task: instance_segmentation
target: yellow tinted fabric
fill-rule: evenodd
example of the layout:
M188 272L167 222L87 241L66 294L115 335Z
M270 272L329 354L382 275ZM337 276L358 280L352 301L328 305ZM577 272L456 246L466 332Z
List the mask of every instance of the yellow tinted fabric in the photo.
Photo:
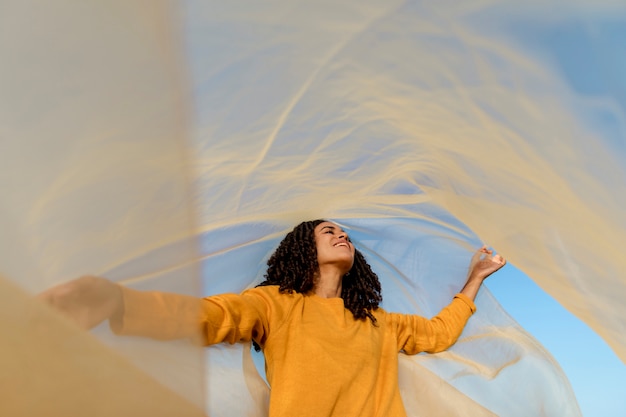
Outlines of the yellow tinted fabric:
M201 295L197 269L192 263L197 257L187 140L180 34L174 9L166 2L132 2L123 1L78 3L69 0L50 3L11 1L2 4L0 16L0 157L2 171L0 186L4 194L0 208L0 273L32 294L82 275L97 274L138 289L159 289ZM203 350L183 342L160 343L139 339L115 338L104 324L94 330L100 341L125 359L113 365L120 376L147 373L166 390L170 390L198 409L204 409ZM46 360L72 364L67 370L68 387L78 387L82 379L94 383L90 368L91 362L112 363L107 349L101 347L86 355L84 368L70 350L53 349L53 342L89 346L76 330L52 335L30 350L16 348L8 353L25 369L20 389L30 394L33 404L48 397L38 369L27 366L29 355L44 353ZM109 394L102 396L104 410L112 410L107 403L113 400ZM67 403L78 396L69 391L59 404ZM22 328L31 341L38 329Z

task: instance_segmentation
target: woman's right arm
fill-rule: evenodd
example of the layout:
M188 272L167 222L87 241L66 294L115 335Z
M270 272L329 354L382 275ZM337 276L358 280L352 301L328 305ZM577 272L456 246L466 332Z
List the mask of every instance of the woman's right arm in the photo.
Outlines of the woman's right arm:
M269 318L273 306L272 297L268 297L264 290L251 290L242 295L225 294L204 298L172 293L153 291L139 291L121 286L103 278L87 276L54 287L37 296L66 315L84 329L90 329L108 319L113 332L120 335L133 335L165 340L188 338L205 345L226 342L232 343L249 341L253 339L263 345L269 331Z

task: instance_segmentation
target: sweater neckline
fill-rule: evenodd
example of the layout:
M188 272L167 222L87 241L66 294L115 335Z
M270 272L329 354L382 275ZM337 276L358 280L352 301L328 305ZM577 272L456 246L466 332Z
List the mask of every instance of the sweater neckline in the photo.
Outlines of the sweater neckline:
M343 298L339 297L333 297L329 298L321 297L313 292L310 293L306 295L306 296L312 300L314 300L317 302L324 304L339 304L343 307L344 306L344 302Z

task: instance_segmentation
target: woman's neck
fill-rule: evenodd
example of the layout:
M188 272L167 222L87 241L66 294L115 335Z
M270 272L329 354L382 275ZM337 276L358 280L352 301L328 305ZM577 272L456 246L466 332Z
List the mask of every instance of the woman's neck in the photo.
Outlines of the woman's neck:
M341 297L342 288L343 272L333 268L320 268L319 276L317 278L313 292L320 297L325 298L332 298Z

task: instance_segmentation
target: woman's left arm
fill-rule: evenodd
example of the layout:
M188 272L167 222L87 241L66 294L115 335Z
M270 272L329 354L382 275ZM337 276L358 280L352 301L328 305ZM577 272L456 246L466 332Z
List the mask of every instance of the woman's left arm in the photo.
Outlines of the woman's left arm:
M407 315L391 313L387 315L389 322L395 327L398 345L398 350L402 350L408 354L414 354L424 351L431 353L440 352L447 349L456 342L468 320L475 310L474 300L483 281L490 275L506 264L505 259L499 255L492 256L494 252L484 247L476 252L471 259L467 281L460 293L456 295L453 301L435 316L429 319L415 315Z

